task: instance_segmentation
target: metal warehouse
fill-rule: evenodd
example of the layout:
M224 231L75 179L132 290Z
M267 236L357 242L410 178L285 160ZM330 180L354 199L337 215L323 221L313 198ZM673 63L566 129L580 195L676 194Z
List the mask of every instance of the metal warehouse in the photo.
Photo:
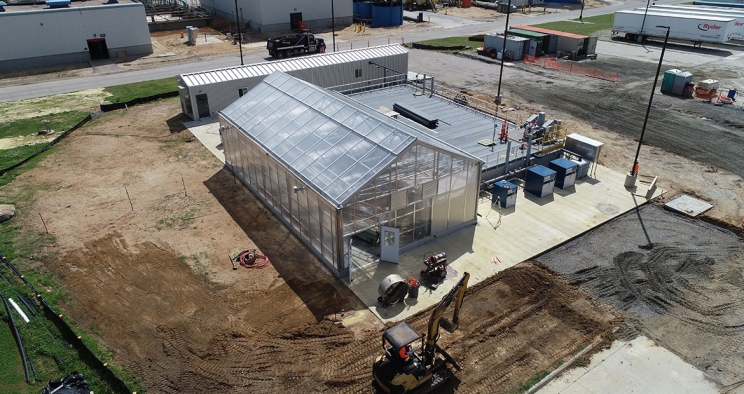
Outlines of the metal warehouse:
M3 38L0 42L0 71L4 71L85 62L93 60L147 55L153 52L144 6L142 3L110 4L83 2L72 3L68 0L53 0L44 5L5 6L6 12L0 13L0 34Z
M390 78L389 82L396 80L396 75L404 78L408 70L408 51L404 46L397 44L307 56L289 59L180 75L178 83L183 113L195 120L205 117L215 116L217 112L227 107L246 92L259 84L263 78L275 71L281 71L300 79L321 87L333 87L346 85L362 87L374 80L384 83L386 78Z
M200 0L201 5L218 15L233 21L239 19L244 26L262 32L275 32L293 29L307 28L311 29L332 27L332 15L335 16L335 23L337 27L350 25L353 21L353 9L352 0L337 0L331 1L321 0L238 0ZM238 16L234 15L238 11Z
M482 162L473 156L423 132L418 127L402 123L339 93L318 87L282 72L275 72L218 114L227 167L250 189L338 275L348 272L349 256L357 245L357 240L352 244L351 237L371 230L378 232L380 260L397 263L399 252L475 222Z

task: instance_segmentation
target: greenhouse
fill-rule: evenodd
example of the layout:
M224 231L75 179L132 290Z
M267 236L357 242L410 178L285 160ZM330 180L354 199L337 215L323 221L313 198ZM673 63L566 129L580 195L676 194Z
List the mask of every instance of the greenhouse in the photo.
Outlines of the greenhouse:
M352 247L375 247L380 260L396 263L400 252L438 236L475 222L482 162L463 151L340 94L316 86L278 71L273 73L242 97L219 113L220 129L227 165L237 177L339 276L348 271Z

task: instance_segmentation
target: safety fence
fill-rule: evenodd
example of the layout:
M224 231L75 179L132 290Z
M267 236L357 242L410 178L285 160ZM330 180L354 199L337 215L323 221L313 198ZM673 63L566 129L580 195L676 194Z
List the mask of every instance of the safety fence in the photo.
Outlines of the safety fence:
M0 176L25 164L32 159L47 150L51 147L74 131L81 127L92 119L92 115L88 115L76 125L61 134L53 140L43 147L28 157L6 168L0 170ZM179 95L178 91L174 91L141 98L137 98L124 103L101 104L100 108L102 112L107 112L149 102L158 100L164 98L175 97Z
M164 98L175 97L179 95L179 91L175 91L169 92L146 97L138 98L126 102L120 103L101 104L100 107L101 111L106 112L112 111L114 110L128 108L128 107L149 102L158 100Z
M108 368L108 364L102 361L90 350L67 322L63 319L63 315L54 310L38 291L12 263L0 252L0 260L18 276L35 295L44 310L44 314L56 327L69 344L73 346L79 352L81 359L86 362L92 370L96 371L102 379L108 383L113 392L123 394L131 394L133 393L127 386L112 370Z
M581 66L573 62L561 61L556 58L548 57L536 57L525 55L522 61L526 64L531 64L576 75L580 75L612 82L618 82L619 76L617 72L609 72L593 68Z
M4 169L0 170L0 177L9 171L10 171L21 166L40 154L47 150L61 140L67 136L72 132L81 127L92 119L92 115L88 115L76 125L61 134L53 140L30 156Z

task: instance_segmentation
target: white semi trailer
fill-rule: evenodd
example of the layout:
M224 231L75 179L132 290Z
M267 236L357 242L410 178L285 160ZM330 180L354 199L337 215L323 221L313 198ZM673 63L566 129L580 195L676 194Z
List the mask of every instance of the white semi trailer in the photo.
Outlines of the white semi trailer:
M664 37L667 29L656 26L670 26L670 39L690 41L697 46L704 42L724 43L730 40L736 18L730 17L702 16L687 14L664 13L655 11L638 11L624 10L626 11L616 11L612 30L613 34L624 33L626 38L632 40L648 37Z
M700 7L688 7L676 5L656 5L649 7L648 11L659 12L663 12L669 14L685 14L709 16L717 16L723 18L735 18L734 26L731 30L731 39L740 40L744 40L744 9L728 8L724 9L720 9ZM634 9L637 11L642 11L645 9L641 7Z

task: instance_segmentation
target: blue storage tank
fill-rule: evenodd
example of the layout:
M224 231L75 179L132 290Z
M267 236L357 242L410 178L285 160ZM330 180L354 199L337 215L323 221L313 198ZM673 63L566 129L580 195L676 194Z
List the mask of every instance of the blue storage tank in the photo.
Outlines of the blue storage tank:
M370 27L381 27L398 26L402 25L403 19L403 10L402 6L394 6L392 7L384 5L372 5L371 8L372 21Z
M354 18L356 19L369 21L372 20L372 3L353 2L353 8Z
M526 170L526 176L524 190L540 198L547 196L553 193L555 185L556 171L550 169L541 165L537 165Z
M504 208L508 208L514 206L516 201L518 186L510 182L502 180L494 183L492 187L492 204L497 202Z
M578 168L578 164L570 160L563 158L559 158L549 162L549 168L556 171L555 185L562 189L569 188L575 184Z

